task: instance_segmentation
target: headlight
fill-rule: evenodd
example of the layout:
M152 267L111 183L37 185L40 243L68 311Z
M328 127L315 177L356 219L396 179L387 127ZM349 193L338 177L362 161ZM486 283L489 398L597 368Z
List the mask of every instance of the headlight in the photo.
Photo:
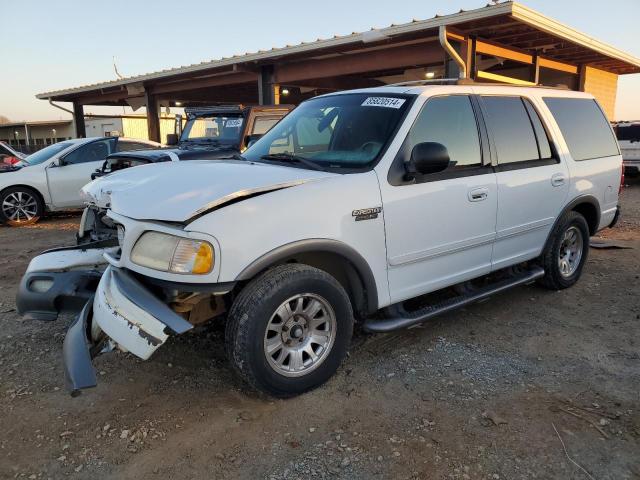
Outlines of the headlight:
M143 234L136 243L131 254L132 263L157 270L183 274L206 274L212 270L214 262L213 246L207 241L184 238L157 232L150 231Z

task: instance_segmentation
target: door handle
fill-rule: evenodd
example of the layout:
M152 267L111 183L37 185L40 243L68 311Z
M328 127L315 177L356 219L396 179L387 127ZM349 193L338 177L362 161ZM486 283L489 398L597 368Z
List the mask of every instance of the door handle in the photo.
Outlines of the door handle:
M477 202L482 201L487 199L489 193L489 189L487 188L478 188L476 189L470 190L468 193L468 200L472 202Z
M554 174L551 178L551 182L552 186L556 187L561 186L565 184L566 178L563 173L556 173L558 174Z

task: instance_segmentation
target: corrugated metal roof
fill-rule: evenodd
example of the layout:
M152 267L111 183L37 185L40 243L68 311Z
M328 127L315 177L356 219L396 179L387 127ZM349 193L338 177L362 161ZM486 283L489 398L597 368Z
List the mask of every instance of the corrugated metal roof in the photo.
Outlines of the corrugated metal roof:
M147 81L160 79L248 62L264 62L285 56L303 53L351 44L369 43L382 38L435 29L442 25L452 25L504 15L510 15L514 18L537 29L544 31L599 53L640 68L640 59L590 37L578 31L515 2L508 1L493 5L489 4L481 8L467 11L461 10L457 13L443 16L437 15L430 19L418 20L396 25L392 24L385 28L377 29L373 28L367 32L354 32L350 34L323 39L277 48L246 53L158 71L105 82L90 84L72 88L47 92L35 96L40 99L49 99L55 97L78 94L134 84Z

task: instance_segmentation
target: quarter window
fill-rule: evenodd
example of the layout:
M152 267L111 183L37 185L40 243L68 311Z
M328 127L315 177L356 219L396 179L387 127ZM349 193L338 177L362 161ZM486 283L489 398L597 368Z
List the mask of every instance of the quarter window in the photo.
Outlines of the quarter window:
M577 161L619 155L619 150L610 126L604 114L594 99L576 98L555 98L549 97L544 100L558 124L573 159Z
M520 97L493 96L483 96L482 100L487 114L486 120L494 141L499 164L505 164L537 160L541 158L531 119L523 101Z
M449 169L458 169L466 167L476 167L481 166L481 151L477 124L470 98L465 95L452 95L429 99L418 116L409 133L409 153L415 145L425 142L433 142L442 144L447 148L451 162Z

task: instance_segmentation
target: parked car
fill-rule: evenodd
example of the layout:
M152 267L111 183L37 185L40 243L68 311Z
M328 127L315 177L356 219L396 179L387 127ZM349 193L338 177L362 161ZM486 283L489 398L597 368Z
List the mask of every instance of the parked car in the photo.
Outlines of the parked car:
M619 122L615 124L615 129L617 137L621 150L626 175L634 177L640 175L640 121L632 122Z
M169 148L116 153L108 156L101 168L92 175L93 179L118 170L150 163L182 160L227 158L246 149L249 143L256 140L265 133L292 109L292 105L249 106L233 105L225 106L197 107L184 108L187 121L180 134L168 134L166 143Z
M80 189L90 180L90 175L104 160L112 152L143 148L160 147L156 142L113 137L99 137L93 138L66 140L51 145L30 155L17 164L5 169L0 170L0 222L12 226L36 223L48 211L66 210L83 207L83 201L80 195Z
M0 140L0 164L7 165L13 165L18 163L26 157L26 155L16 150L7 143Z
M251 386L279 398L299 394L320 385L333 375L346 355L355 321L371 332L387 332L419 324L437 315L533 281L556 291L573 286L580 277L588 255L589 236L616 223L622 162L616 139L602 110L590 94L557 89L472 85L404 86L341 92L306 100L245 152L243 161L173 162L137 167L97 180L83 189L88 199L107 210L119 233L117 246L74 247L46 253L33 259L22 281L17 300L18 311L33 318L54 319L61 308L79 308L82 294L88 300L66 336L63 347L66 381L72 393L97 384L91 358L99 353L119 349L146 360L172 336L184 333L207 321L224 321L226 352L235 371Z

